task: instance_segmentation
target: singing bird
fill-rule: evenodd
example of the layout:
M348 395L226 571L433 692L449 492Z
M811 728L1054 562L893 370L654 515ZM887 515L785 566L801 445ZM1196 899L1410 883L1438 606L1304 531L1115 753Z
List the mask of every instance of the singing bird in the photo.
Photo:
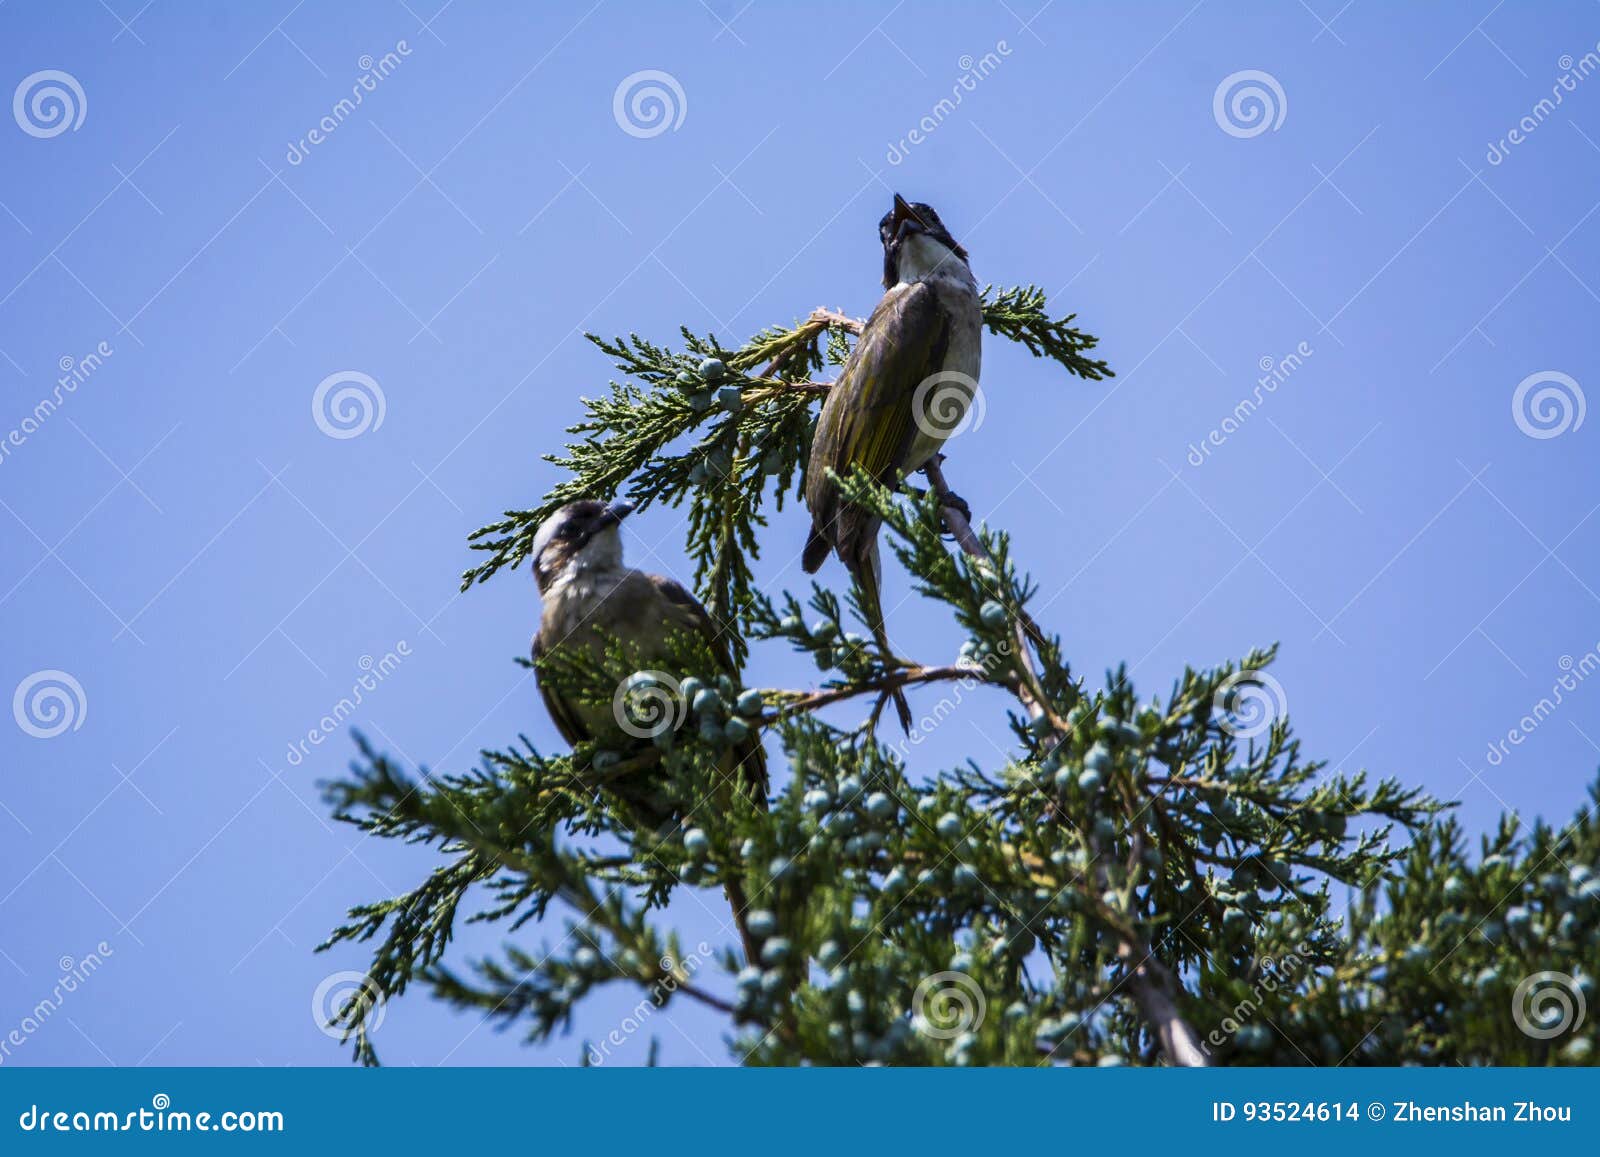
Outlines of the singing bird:
M880 648L890 654L880 597L879 518L844 501L826 471L843 475L855 468L888 485L922 468L961 423L978 388L981 351L982 311L979 289L968 264L968 256L928 204L907 202L895 193L893 207L879 222L886 292L870 316L818 419L806 476L805 494L813 525L801 559L806 573L818 571L830 552L836 552L861 588L868 620ZM902 693L895 691L894 700L902 725L909 730L911 715Z
M540 625L531 645L541 696L559 732L570 744L588 740L624 748L635 746L650 733L627 728L620 697L598 696L587 702L554 685L542 664L548 658L582 658L584 649L595 664L605 663L607 642L620 642L637 668L665 674L674 681L669 694L678 694L677 679L690 674L737 674L729 647L706 610L689 591L672 579L625 567L619 526L632 510L629 504L581 500L562 507L539 526L532 547L533 569L543 603ZM765 756L756 733L726 751L723 769L730 777L741 772L748 792L764 809L767 789ZM643 821L655 828L676 818L664 796L649 783L624 780L610 785ZM689 713L681 701L657 725L677 726Z

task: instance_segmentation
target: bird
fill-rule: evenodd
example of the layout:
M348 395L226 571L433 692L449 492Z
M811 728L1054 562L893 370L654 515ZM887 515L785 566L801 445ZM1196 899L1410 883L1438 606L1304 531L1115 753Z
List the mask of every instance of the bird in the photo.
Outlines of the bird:
M815 429L805 481L805 499L813 521L801 560L806 573L814 573L835 552L861 588L867 621L884 656L891 656L881 603L877 516L844 501L828 471L843 475L858 469L881 484L894 485L927 464L951 433L960 429L979 384L983 304L964 248L956 242L931 205L908 202L896 192L892 208L879 222L885 289L826 399ZM892 694L902 727L909 731L912 716L901 691Z
M690 712L680 693L681 680L694 674L727 675L737 684L737 672L728 644L705 609L690 591L672 579L626 567L619 527L633 509L629 503L585 499L563 505L538 526L530 551L534 574L542 601L540 623L532 642L532 656L541 697L559 733L570 745L588 741L624 748L638 745L662 730L680 726ZM571 662L606 665L608 644L621 644L630 662L656 682L645 690L645 727L629 717L624 705L624 684L613 695L579 696L552 674ZM608 785L639 823L659 833L681 819L658 784L626 777ZM741 776L744 788L759 807L766 808L768 784L764 750L753 732L722 752L720 769L731 780Z

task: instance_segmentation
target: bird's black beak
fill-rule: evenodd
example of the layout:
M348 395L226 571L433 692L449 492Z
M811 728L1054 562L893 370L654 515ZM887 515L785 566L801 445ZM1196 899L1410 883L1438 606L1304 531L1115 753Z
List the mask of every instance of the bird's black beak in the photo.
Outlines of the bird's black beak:
M891 220L891 236L898 237L905 231L917 232L926 230L926 225L917 215L906 200L899 194L895 192ZM905 229L909 223L910 229Z
M602 525L612 526L618 525L629 515L633 512L634 507L631 503L619 501L609 505L604 512L602 518Z

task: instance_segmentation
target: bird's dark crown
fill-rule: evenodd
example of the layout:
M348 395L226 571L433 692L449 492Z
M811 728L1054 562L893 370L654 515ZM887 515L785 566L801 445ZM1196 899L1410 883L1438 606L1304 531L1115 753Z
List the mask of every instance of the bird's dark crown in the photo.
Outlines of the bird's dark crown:
M904 238L912 234L921 233L944 244L964 263L968 258L967 251L955 240L931 206L921 202L908 202L896 192L892 209L882 217L879 224L879 232L885 255L884 278L885 289L890 287L898 281L898 254Z
M596 500L579 500L561 507L542 524L536 534L532 550L534 575L542 591L573 562L595 536L610 528L616 527L631 511L632 507L626 503L607 504Z

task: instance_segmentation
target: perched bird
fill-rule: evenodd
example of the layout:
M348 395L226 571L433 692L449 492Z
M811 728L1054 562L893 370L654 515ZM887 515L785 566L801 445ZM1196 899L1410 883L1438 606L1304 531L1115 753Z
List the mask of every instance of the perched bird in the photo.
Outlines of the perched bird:
M570 744L588 740L621 748L632 747L659 731L679 726L689 714L689 704L656 698L648 730L637 725L623 709L623 690L581 699L551 679L548 660L583 660L605 664L607 644L621 644L634 668L668 677L656 692L667 697L680 696L679 679L692 674L737 676L730 650L705 609L689 591L673 580L624 566L619 526L633 508L627 504L582 500L563 506L539 527L532 546L533 569L543 602L540 625L531 645L541 694L558 731ZM766 805L767 779L764 753L755 732L730 745L723 757L723 772L743 777L745 788L763 809ZM624 779L610 785L642 821L655 829L678 818L656 785Z
M889 653L880 595L879 519L843 501L827 470L843 476L855 468L888 485L922 468L961 424L979 384L982 314L979 289L969 267L967 251L955 241L930 205L907 202L896 193L892 210L880 220L879 231L884 253L884 296L871 314L818 419L806 476L805 497L813 522L802 560L806 573L818 571L830 552L836 552L861 587L868 619L880 648ZM902 725L909 729L911 716L901 692L893 694Z

